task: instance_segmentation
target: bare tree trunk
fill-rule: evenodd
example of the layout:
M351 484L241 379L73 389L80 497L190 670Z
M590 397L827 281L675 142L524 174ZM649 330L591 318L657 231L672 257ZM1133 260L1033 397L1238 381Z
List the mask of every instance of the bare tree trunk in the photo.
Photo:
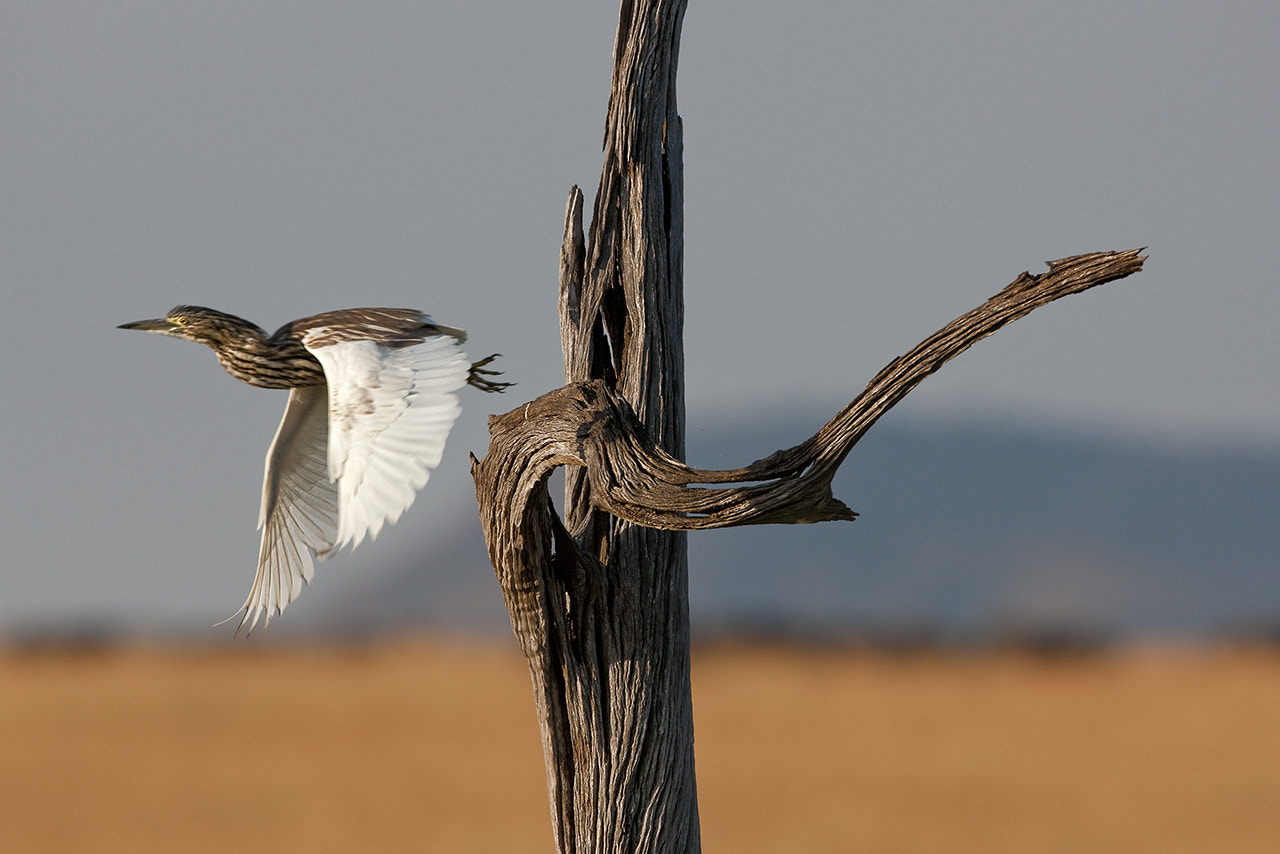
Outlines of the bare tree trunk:
M573 538L566 555L592 556L588 563L543 558L503 584L514 627L529 661L542 729L556 845L561 852L697 851L699 834L694 767L685 533L644 528L593 510L588 480L577 469L566 474L566 532L560 529L558 543ZM683 0L622 2L614 53L614 72L604 142L604 164L589 237L582 236L582 195L575 186L570 196L561 262L560 306L566 381L603 380L628 402L655 443L679 459L684 453L681 127L676 110L675 81ZM539 513L541 523L550 522L550 509ZM545 538L550 528L541 526L534 538ZM547 501L540 486L535 502Z
M559 852L679 852L700 850L694 766L685 532L696 528L851 519L857 515L830 494L831 479L853 446L880 416L949 359L1040 305L1141 270L1140 250L1092 254L1055 261L1043 276L1022 275L986 303L956 320L881 371L860 395L806 442L731 472L694 470L684 464L681 123L676 111L675 80L683 0L623 0L615 48L613 81L604 142L604 164L589 234L582 234L582 194L574 186L566 210L559 299L567 385L490 420L490 452L472 465L482 525L515 633L529 664L542 735L555 840ZM546 479L560 465L566 468L565 521L555 514Z

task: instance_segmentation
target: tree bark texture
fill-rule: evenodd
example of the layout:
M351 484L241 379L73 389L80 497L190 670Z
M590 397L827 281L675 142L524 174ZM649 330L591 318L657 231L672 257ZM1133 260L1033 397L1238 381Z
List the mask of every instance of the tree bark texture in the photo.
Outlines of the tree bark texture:
M858 397L808 440L737 470L693 470L681 461L684 455L681 124L676 111L675 80L683 0L622 2L604 144L604 164L588 233L582 229L583 195L574 186L566 208L559 297L566 386L490 420L490 451L472 466L486 541L521 649L529 663L543 743L555 844L560 852L696 852L700 846L694 767L685 530L737 525L851 520L857 515L830 493L831 478L856 442L879 417L942 364L1000 327L1053 300L1139 271L1142 251L1096 253L1051 262L1045 275L1023 274L986 303L953 322L883 369ZM546 484L553 469L564 466L566 486L564 520L554 510Z
M624 540L639 527L677 531L751 524L852 520L857 514L831 494L831 479L854 445L880 417L943 364L999 328L1052 301L1139 272L1145 259L1139 250L1087 254L1050 262L1047 274L1020 274L1011 284L886 366L854 400L805 441L736 470L691 469L658 440L628 399L602 378L573 382L490 421L491 446L484 460L473 465L486 539L522 649L529 659L542 728L557 841L561 851L696 850L698 845L688 678L688 622L685 574L651 561L676 555L644 539ZM579 519L577 532L560 522L545 487L550 472L564 465L571 491L589 504L569 511ZM567 244L572 242L576 192L571 198ZM639 557L622 552L636 545Z
M496 560L510 616L530 666L542 732L556 845L561 852L697 851L699 844L690 685L687 553L684 533L644 527L594 509L591 481L575 469L566 472L565 526L555 516L545 489L545 475L564 460L544 455L535 436L508 460L508 476L538 474L511 484L522 496L501 498L483 465L476 479L482 506L489 502L490 522L516 535L518 558ZM621 4L604 141L604 162L589 233L582 233L582 195L575 186L570 196L561 264L560 311L567 383L596 382L624 400L648 437L674 459L684 456L682 252L683 208L681 129L674 86L684 0L637 0ZM489 546L503 552L511 541L495 531Z

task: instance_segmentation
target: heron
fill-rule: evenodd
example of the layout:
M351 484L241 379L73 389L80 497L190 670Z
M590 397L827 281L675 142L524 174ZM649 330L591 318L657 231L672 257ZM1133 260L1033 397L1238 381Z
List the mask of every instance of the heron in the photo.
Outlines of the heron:
M179 304L164 317L122 324L119 328L151 332L208 345L228 374L255 387L290 390L285 412L268 451L258 525L262 535L257 570L249 596L233 617L242 615L236 633L282 613L314 576L314 558L325 559L344 546L356 547L366 536L374 540L385 524L393 524L406 511L441 460L447 436L461 409L456 391L467 384L486 392L501 392L512 384L492 379L502 373L486 368L499 353L472 364L461 348L467 334L414 309L356 308L323 313L289 322L272 334L242 318L204 307Z

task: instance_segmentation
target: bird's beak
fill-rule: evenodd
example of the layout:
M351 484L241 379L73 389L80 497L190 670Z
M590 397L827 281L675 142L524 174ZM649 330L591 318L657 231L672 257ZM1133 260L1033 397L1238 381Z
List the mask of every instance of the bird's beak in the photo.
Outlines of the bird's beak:
M139 330L167 334L173 331L175 325L166 319L159 318L157 319L142 320L119 325L117 328Z

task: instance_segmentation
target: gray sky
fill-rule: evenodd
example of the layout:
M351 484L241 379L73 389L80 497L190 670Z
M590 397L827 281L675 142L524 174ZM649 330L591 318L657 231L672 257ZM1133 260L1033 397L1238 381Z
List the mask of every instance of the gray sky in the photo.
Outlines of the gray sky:
M257 550L256 515L262 460L285 398L231 381L206 349L113 329L187 301L241 314L270 329L297 316L352 305L414 306L470 330L473 357L499 350L516 389L503 400L470 395L440 473L401 525L341 563L352 572L406 548L402 528L424 529L472 501L465 452L484 452L487 411L510 408L561 383L555 307L556 266L565 196L574 182L595 193L616 7L611 3L494 4L475 1L437 4L253 3L6 4L0 14L0 264L5 306L1 532L9 554L0 582L0 625L86 614L197 621L230 613L246 594ZM686 145L686 323L690 430L705 416L818 400L839 408L888 360L1042 261L1087 251L1150 246L1143 274L1049 307L981 344L916 391L891 418L1014 424L1191 446L1240 445L1280 449L1280 300L1272 260L1280 218L1280 7L1273 2L887 3L693 2L685 20L678 88Z

